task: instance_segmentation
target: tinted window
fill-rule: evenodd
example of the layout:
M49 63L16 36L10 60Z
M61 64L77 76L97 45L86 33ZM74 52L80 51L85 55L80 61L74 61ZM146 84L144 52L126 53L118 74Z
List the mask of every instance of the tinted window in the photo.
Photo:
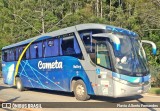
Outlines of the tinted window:
M62 38L62 42L61 47L62 45L62 51L63 55L69 55L76 54L74 47L74 37L72 36L73 37L68 37Z
M59 54L59 39L47 39L49 40L45 40L43 43L43 57L47 57L58 56Z
M29 59L30 57L30 48L28 48L26 52L26 59Z
M35 43L31 44L30 48L30 52L28 51L30 53L30 57L31 59L38 58L42 57L42 43L40 41L39 43Z
M103 33L106 31L102 30L83 30L85 31L80 31L79 33L82 40L84 44L86 50L88 54L89 54L92 61L93 62L98 65L104 67L108 69L111 69L110 58L109 54L108 47L105 41L107 41L107 39L106 38L96 37L98 38L92 37L92 34Z
M14 61L14 49L10 49L9 52L9 61Z
M18 60L19 56L19 48L14 49L16 50L16 60Z
M4 62L4 51L2 51L2 59Z
M14 48L13 52L14 50L14 61L16 61L16 48Z
M2 54L2 59L5 61L7 61L7 53L8 51L7 50L2 53L3 55Z
M18 49L18 58L19 58L23 50L22 46L21 48L20 46Z
M14 51L12 49L8 50L10 49L6 50L2 53L2 59L5 61L9 62L10 61L14 61Z
M95 51L94 47L95 47L94 41L94 37L93 39L92 34L103 33L105 32L105 30L95 29L93 30L84 30L79 32L81 38L85 46L87 53L94 53Z
M37 42L39 43L36 43L37 48L36 53L39 58L43 57L42 56L42 42Z
M80 54L81 52L80 48L79 47L78 43L75 36L72 34L71 35L65 36L62 37L64 38L60 38L61 44L61 49L60 49L62 53L62 55L67 55Z
M108 48L105 42L98 42L96 46L97 51L96 49L97 63L95 63L101 66L106 68L111 69L110 60Z
M26 59L26 51L23 55L23 58L21 59ZM25 46L22 47L22 53L25 48Z

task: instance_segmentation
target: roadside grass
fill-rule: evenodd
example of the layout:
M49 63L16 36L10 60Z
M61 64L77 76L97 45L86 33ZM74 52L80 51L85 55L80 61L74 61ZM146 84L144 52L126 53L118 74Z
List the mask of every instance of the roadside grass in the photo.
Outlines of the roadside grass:
M160 88L158 88L152 87L149 91L148 93L152 94L156 94L160 95Z

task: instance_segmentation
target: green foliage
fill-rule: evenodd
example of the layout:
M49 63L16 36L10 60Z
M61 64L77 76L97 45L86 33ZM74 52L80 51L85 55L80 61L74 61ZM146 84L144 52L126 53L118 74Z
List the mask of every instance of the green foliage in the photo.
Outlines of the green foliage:
M150 40L156 43L158 49L160 49L160 30L153 30L156 29L160 29L160 3L155 1L149 0L120 0L66 0L0 0L0 48L7 45L23 40L42 34L42 18L44 18L44 32L48 32L62 28L78 24L87 23L102 23L110 25L113 25L129 29L138 33L142 39ZM150 66L154 66L159 67L160 65L160 51L158 50L156 57L150 54L151 50L150 46L145 46L146 51ZM42 13L42 8L43 10L43 16Z
M159 96L160 92L160 88L151 88L149 91L149 93L154 94L158 94Z

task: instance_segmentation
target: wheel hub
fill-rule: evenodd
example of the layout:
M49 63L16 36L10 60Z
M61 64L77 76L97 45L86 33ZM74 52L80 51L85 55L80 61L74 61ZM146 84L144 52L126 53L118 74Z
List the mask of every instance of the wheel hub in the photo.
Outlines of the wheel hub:
M82 97L83 96L85 91L84 92L84 87L81 85L77 85L76 90L77 95Z
M19 81L17 81L17 88L20 89L21 85Z

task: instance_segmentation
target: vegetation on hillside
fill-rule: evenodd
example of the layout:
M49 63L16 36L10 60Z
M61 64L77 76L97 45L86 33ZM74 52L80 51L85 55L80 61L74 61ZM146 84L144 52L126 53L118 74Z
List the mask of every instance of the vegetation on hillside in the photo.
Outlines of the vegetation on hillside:
M39 35L43 32L50 32L62 28L78 24L85 23L102 23L110 25L114 25L120 27L126 28L133 31L137 32L142 39L150 40L155 42L159 50L160 47L160 4L159 0L0 0L0 48L7 45L23 40ZM159 68L160 70L160 51L158 50L156 57L150 54L151 50L150 46L145 46L145 48L149 62L152 67L151 68L153 75L156 79L160 73ZM42 27L44 22L44 28Z

